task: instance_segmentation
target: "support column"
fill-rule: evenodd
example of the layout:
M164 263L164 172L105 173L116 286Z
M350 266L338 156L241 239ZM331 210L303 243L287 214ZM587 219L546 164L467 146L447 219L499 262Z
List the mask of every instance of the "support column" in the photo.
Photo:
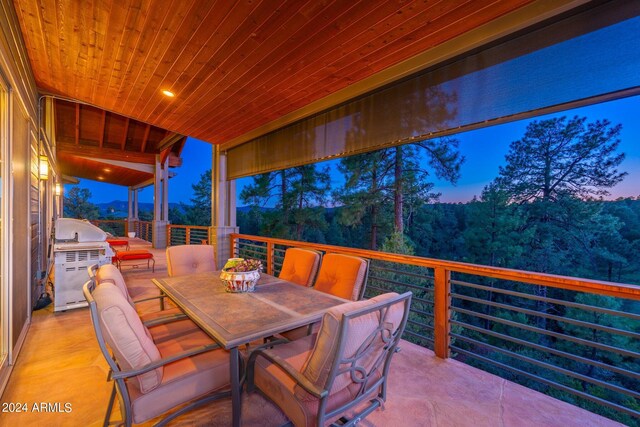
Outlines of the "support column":
M169 163L168 156L162 168L162 220L169 223L169 218L168 195L169 171Z
M133 193L133 217L137 222L139 219L139 212L138 195L139 189L135 189Z
M128 189L128 211L127 220L125 226L125 236L130 232L135 232L135 221L133 215L134 194L135 190L133 190L131 186Z
M168 181L168 160L163 164L160 163L160 156L156 155L154 175L154 207L153 232L152 244L154 248L161 249L166 248L167 244L166 238L167 234L168 214L168 201L164 199L168 193L167 189Z
M236 184L234 180L227 181L227 161L226 152L221 152L219 146L214 145L212 156L212 207L211 211L212 215L209 233L209 241L214 247L217 266L222 267L231 256L230 237L230 233L237 233L239 230L236 224Z

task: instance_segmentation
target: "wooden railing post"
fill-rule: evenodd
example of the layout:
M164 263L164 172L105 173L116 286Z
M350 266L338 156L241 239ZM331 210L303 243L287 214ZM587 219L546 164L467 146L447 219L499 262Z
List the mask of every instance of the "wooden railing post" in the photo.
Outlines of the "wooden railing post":
M185 230L185 243L186 245L190 245L191 244L190 241L191 229L188 225Z
M124 220L124 236L127 236L129 231L129 222L128 220Z
M233 234L231 234L230 237L230 256L233 257L237 257L238 255L238 253L236 251L236 236Z
M442 267L434 267L434 350L437 357L444 358L448 358L450 354L450 316L451 294L450 271Z
M267 242L267 255L266 259L267 267L267 274L273 275L274 271L274 264L273 260L274 252L274 244L271 242Z
M171 246L171 235L172 229L171 225L168 225L167 228L167 236L166 240L167 246Z

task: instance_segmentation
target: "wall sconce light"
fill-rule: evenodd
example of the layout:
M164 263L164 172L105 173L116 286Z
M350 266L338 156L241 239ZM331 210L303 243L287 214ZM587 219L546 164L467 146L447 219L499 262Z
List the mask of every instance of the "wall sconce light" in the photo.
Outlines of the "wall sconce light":
M57 196L61 196L62 194L62 187L60 183L56 183L55 186L55 195Z
M39 159L39 176L41 180L47 180L49 176L49 167L48 158L45 156L40 156Z

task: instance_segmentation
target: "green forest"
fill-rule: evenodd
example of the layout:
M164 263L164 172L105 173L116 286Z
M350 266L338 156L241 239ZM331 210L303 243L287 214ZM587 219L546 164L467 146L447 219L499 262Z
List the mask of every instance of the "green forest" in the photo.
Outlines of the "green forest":
M443 137L342 158L337 169L345 178L341 188L332 188L329 168L311 164L254 176L239 194L237 221L241 233L376 250L606 281L640 284L640 197L607 200L611 189L624 180L628 173L620 168L626 155L619 150L621 127L603 119L589 122L583 117L563 117L530 122L523 136L511 143L503 165L478 197L467 203L440 203L433 177L456 184L465 161L455 137ZM640 304L635 301L479 277L452 276L452 357L629 425L640 425ZM414 291L412 310L405 338L430 348L432 344L433 313L431 273L423 269L372 263L367 295L388 291ZM211 172L202 174L190 203L171 211L170 219L173 224L209 225L211 198Z

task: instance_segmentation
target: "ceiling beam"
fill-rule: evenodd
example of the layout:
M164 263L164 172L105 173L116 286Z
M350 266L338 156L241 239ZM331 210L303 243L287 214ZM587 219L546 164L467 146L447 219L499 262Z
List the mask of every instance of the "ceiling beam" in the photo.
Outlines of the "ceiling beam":
M181 140L184 136L180 134L171 132L168 132L166 136L158 143L156 149L161 152L170 147Z
M80 181L75 177L67 175L61 175L61 179L63 184L78 184Z
M171 152L170 147L168 147L160 153L160 163L163 164L164 164L167 158Z
M150 133L151 125L147 123L141 146L141 151L143 154L146 150L148 139Z
M101 129L100 133L99 142L99 147L101 148L103 147L105 130L106 124L106 110L102 110L101 124L100 129Z
M130 118L127 117L125 123L123 136L121 142L121 150L123 151L125 150L128 133L130 121Z
M80 128L80 104L76 102L75 109L75 144L79 146Z
M83 156L77 156L78 158L82 158L102 163L109 165L118 167L153 174L155 170L155 166L153 165L137 163L124 161L105 159L99 159Z
M99 148L95 146L82 146L80 151L76 145L59 139L57 147L58 151L77 156L93 159L97 161L101 159L121 161L146 164L155 164L155 154L149 153L144 153L107 148ZM181 166L182 159L174 155L169 155L169 166L174 167Z

